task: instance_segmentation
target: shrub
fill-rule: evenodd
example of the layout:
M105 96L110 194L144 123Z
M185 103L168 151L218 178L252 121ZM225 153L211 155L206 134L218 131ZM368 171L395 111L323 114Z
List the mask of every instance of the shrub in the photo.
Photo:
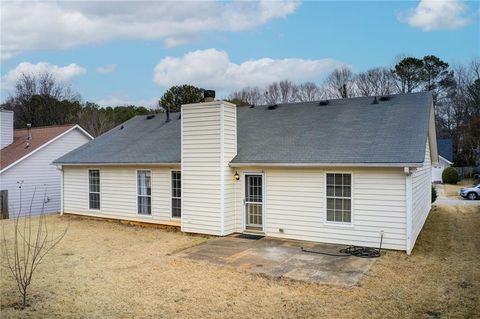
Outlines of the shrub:
M432 203L435 202L438 196L437 192L434 186L432 184L431 189L431 201Z
M458 173L455 168L451 167L447 167L447 168L443 170L442 175L442 179L444 183L451 184L457 184L459 177Z

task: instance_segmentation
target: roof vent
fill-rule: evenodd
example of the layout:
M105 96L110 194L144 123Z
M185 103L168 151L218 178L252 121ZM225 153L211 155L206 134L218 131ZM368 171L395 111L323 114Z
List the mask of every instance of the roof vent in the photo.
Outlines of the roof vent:
M155 114L151 114L147 116L146 119L149 120L154 118L155 116Z
M251 108L255 108L255 105L253 104L249 107Z
M380 101L388 101L392 98L389 96L381 96L380 99Z
M320 101L318 105L321 106L325 106L329 104L329 100L323 100L321 101Z
M121 125L119 129L122 130L124 129L124 125Z
M372 104L378 104L379 103L376 96L375 96L373 101Z
M32 126L31 123L28 123L27 126L27 131L28 135L27 136L27 140L31 140L32 139L31 126Z
M268 110L273 110L278 108L278 104L272 104L274 105L269 105L268 108Z

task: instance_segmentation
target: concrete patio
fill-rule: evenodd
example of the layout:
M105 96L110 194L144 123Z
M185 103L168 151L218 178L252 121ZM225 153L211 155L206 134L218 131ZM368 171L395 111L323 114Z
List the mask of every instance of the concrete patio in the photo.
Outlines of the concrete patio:
M370 268L377 258L362 258L350 256L337 257L314 253L302 252L301 246L308 250L327 252L333 254L339 254L339 250L345 246L269 238L253 239L242 238L239 234L210 240L202 244L177 253L176 256L192 260L206 262L218 265L230 267L255 274L260 274L273 278L285 278L294 280L338 286L354 286Z

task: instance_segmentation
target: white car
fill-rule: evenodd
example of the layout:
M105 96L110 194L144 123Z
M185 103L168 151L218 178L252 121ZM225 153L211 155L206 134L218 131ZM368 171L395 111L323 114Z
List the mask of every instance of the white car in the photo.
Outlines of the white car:
M464 198L468 198L469 200L473 200L480 199L480 184L476 185L469 188L461 188L459 194L460 196Z

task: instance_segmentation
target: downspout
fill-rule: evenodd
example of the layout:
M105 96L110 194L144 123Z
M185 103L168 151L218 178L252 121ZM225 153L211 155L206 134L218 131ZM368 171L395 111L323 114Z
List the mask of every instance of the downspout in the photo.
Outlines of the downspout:
M410 167L404 167L405 179L406 201L406 251L407 255L410 255L413 248L412 245L413 221L412 223L413 211L413 206L412 191L413 187L412 182L412 173Z
M61 176L61 202L60 215L63 215L64 213L64 171L63 166L60 166Z

